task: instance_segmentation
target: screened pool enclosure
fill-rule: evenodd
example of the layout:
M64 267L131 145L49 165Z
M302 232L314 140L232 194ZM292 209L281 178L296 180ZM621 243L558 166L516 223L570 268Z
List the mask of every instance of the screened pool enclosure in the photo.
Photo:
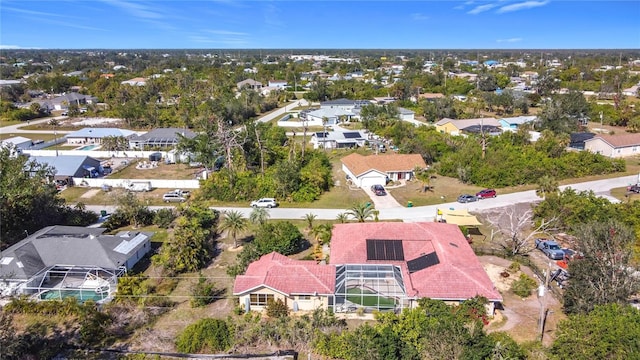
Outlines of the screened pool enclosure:
M349 264L336 267L335 312L352 312L362 307L365 312L380 311L399 311L409 305L406 296L405 288L400 267L394 265L380 264L373 264L359 265Z

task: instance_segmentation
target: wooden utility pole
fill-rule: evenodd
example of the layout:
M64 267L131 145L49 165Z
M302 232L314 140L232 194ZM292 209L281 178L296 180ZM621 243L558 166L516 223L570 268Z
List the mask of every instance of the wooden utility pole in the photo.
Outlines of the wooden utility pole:
M544 285L540 285L538 289L538 295L540 303L539 326L538 332L539 334L539 339L542 343L543 340L544 330L547 312L547 291L549 286L549 282L551 269L550 263L545 273Z

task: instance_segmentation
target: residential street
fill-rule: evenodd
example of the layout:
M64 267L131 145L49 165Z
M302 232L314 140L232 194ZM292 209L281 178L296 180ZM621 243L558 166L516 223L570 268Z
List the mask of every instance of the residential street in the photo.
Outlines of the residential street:
M426 221L431 221L435 218L437 209L442 208L467 209L473 212L480 212L484 210L504 207L520 203L532 203L542 200L531 190L521 192L499 195L495 198L487 199L475 202L463 204L455 202L449 202L436 205L412 207L379 208L379 220L401 220L409 222ZM562 189L570 187L580 191L587 190L593 190L596 194L612 199L609 193L610 189L627 186L638 181L638 175L621 177L580 183L559 187ZM317 219L328 220L335 219L338 214L348 211L344 209L324 209L302 208L276 208L268 210L272 219L301 219L307 214L312 213L316 215ZM211 207L220 211L233 210L239 211L247 218L253 209L248 207L244 208ZM104 209L110 213L115 210L115 206L86 205L87 209L98 213ZM169 206L151 206L152 210Z

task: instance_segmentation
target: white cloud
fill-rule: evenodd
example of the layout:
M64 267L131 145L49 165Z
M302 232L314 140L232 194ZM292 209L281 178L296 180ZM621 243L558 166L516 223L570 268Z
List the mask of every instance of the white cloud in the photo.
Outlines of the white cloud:
M480 5L471 10L466 13L468 14L475 15L489 10L497 6L496 4L486 4L484 5Z
M421 13L412 13L411 16L412 20L417 21L422 21L430 19L428 18L430 17Z
M227 35L240 36L244 36L248 35L247 33L237 32L225 30L207 30L205 31L212 34L221 35Z
M4 6L3 10L15 12L24 14L40 16L55 17L67 17L67 16L59 14L54 13L37 11L31 10L22 9Z
M33 47L27 47L16 45L6 45L0 44L0 49L6 50L15 49L39 49L41 48Z
M501 43L512 43L519 42L523 40L522 38L509 38L507 39L500 39L496 40L496 42Z
M115 6L136 17L143 19L161 19L165 17L159 12L152 10L151 7L147 6L140 2L135 2L120 0L105 0L106 3Z
M519 3L516 3L504 6L497 10L497 13L504 13L522 10L538 7L543 6L548 4L550 2L547 0L543 0L545 1L527 1Z

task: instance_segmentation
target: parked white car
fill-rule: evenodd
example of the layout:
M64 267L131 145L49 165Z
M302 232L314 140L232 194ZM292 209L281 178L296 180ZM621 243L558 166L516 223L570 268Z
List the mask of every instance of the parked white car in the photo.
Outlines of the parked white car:
M273 198L261 198L261 199L254 201L250 202L250 206L256 208L256 207L269 208L277 207L278 206L277 201Z

